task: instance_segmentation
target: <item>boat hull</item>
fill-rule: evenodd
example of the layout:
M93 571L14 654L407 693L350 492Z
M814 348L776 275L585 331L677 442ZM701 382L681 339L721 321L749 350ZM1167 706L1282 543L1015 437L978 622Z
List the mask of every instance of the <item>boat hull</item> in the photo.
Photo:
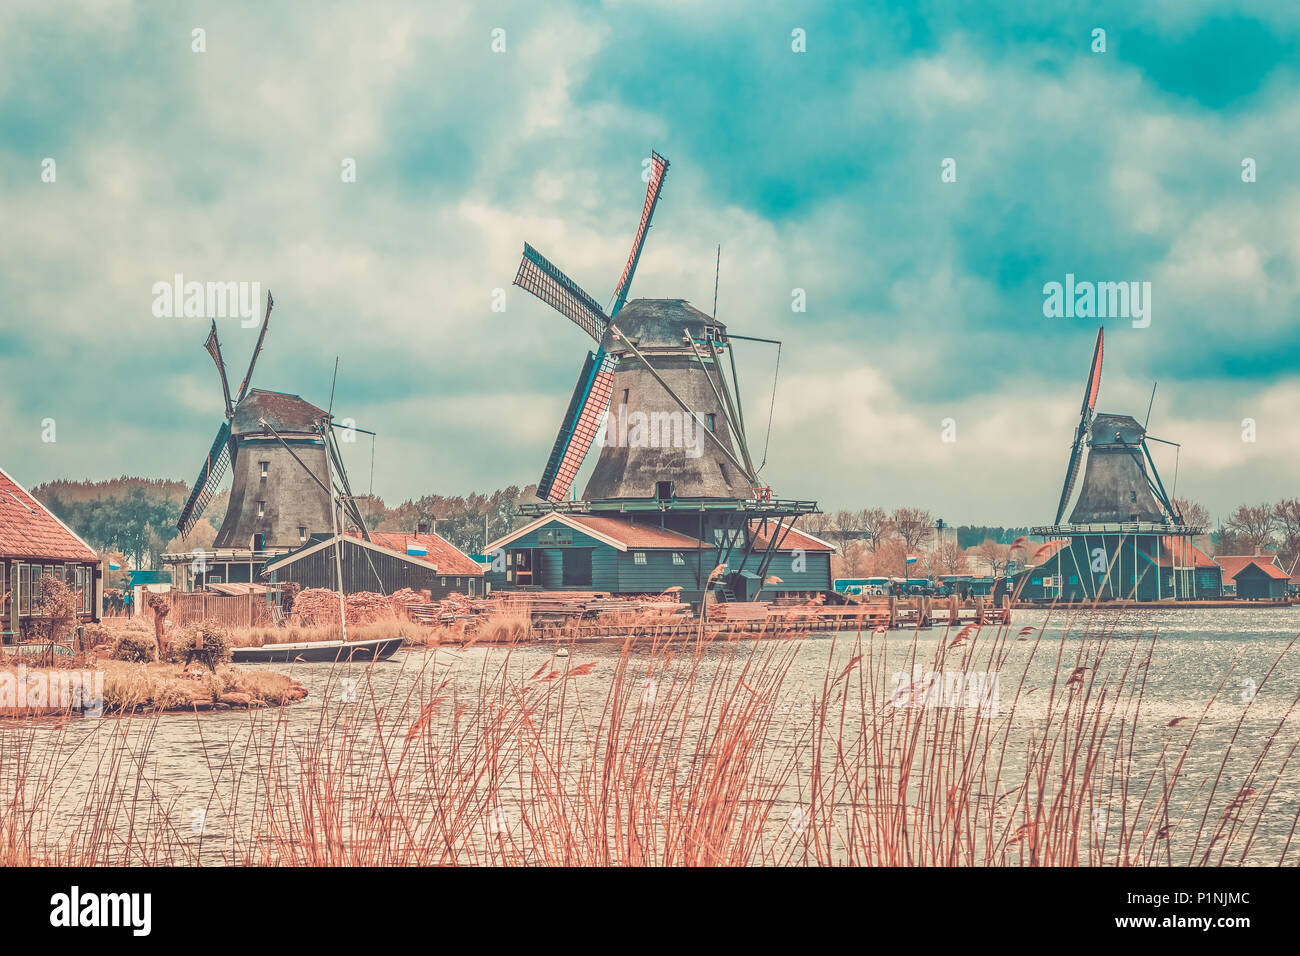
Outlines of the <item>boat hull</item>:
M392 656L403 643L403 637L395 637L363 641L347 642L338 641L304 642L289 644L269 644L259 647L237 648L232 650L232 663L325 663L384 660Z

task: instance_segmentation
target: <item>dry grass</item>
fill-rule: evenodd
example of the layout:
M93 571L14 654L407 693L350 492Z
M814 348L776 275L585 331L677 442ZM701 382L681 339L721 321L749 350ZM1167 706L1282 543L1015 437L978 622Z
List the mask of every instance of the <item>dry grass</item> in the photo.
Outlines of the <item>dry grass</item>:
M303 699L306 692L297 682L282 674L262 670L248 671L221 664L213 673L197 666L187 670L176 664L163 662L133 662L79 657L66 665L55 668L30 666L30 662L9 658L0 670L17 676L19 663L24 667L21 673L26 680L50 682L50 675L66 675L72 672L102 675L103 709L108 715L123 715L281 705ZM46 713L60 712L54 701L40 709Z
M288 625L277 627L228 628L232 647L256 647L268 644L339 640L343 639L342 627L336 625ZM390 621L347 625L347 638L351 641L366 640L402 636L415 643L424 643L426 629L409 621L394 618Z
M228 822L217 847L200 848L176 819L178 806L143 768L152 746L148 721L131 735L108 721L92 770L96 784L69 812L56 805L67 772L84 772L86 744L61 748L0 734L0 863L194 863L212 856L229 863L308 865L521 864L1195 865L1286 862L1296 830L1294 698L1263 725L1247 702L1235 724L1211 716L1219 691L1186 719L1155 725L1144 711L1156 640L1117 640L1105 629L1047 638L1044 629L989 628L947 632L933 654L922 655L916 638L877 633L838 639L817 688L790 680L805 641L700 641L635 649L629 641L613 659L553 658L539 669L522 668L513 650L440 650L388 697L371 690L349 705L327 687L312 727L291 733L285 710L253 715L251 732L209 757L213 804ZM894 680L900 659L925 671L999 674L999 708L938 706L919 685L899 690ZM1289 643L1259 685L1260 698L1278 667L1298 667ZM1218 772L1189 769L1210 750Z

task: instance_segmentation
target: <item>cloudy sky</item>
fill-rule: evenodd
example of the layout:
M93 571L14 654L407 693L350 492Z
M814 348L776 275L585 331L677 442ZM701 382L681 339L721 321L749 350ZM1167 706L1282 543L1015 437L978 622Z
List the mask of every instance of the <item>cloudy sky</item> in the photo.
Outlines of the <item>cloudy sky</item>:
M1030 524L1052 518L1098 320L1043 316L1043 284L1065 279L1151 282L1150 327L1110 319L1099 410L1144 416L1154 380L1159 381L1150 432L1183 443L1176 490L1221 516L1238 503L1297 495L1300 466L1300 83L1300 6L1267 2L1101 2L1085 15L1074 1L836 5L714 1L521 4L42 3L19 0L0 6L0 461L21 482L137 474L192 479L221 419L221 387L203 346L207 320L153 316L153 284L171 279L261 282L277 303L254 384L327 403L335 355L341 359L335 411L377 431L373 490L392 503L426 492L454 494L537 480L590 340L511 283L525 239L605 301L621 272L643 199L642 160L655 147L673 163L632 295L685 298L711 308L716 243L723 245L718 316L736 332L784 340L773 403L774 350L742 348L742 391L757 444L772 410L768 479L778 494L840 507L923 505L952 523ZM241 377L257 331L223 318L218 327L234 379ZM370 484L369 445L350 451L354 486ZM1157 451L1168 486L1176 466L1171 448ZM793 289L806 291L806 312L792 311ZM1242 441L1244 418L1254 419L1256 442ZM956 442L943 442L943 420L955 420ZM508 289L504 313L490 308L499 288ZM1105 29L1106 52L1093 52L1095 28Z

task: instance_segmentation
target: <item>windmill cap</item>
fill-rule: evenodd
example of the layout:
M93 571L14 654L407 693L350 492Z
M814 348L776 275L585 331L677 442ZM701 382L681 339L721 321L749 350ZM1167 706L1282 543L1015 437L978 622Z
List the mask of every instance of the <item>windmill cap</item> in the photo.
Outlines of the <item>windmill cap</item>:
M1098 414L1094 419L1091 426L1091 443L1094 447L1104 445L1134 445L1140 443L1145 436L1145 430L1136 419L1129 415Z
M706 326L725 330L725 325L692 306L686 299L647 299L630 299L619 312L614 321L624 335L644 346L680 346L684 329L696 338L704 339Z
M326 412L296 395L258 389L251 389L237 408L232 424L232 433L237 434L261 432L263 420L278 432L309 432L315 430L315 421L326 416Z

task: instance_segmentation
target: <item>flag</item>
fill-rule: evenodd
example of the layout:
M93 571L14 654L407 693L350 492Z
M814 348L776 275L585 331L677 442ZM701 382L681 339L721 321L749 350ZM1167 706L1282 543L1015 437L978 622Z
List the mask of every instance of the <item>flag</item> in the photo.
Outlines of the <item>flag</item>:
M908 554L906 557L906 563L910 565L916 563L918 559L916 555L912 554Z
M409 544L406 549L406 553L410 556L427 556L428 552L426 547L414 544Z
M114 561L110 560L108 566L110 570L115 571L120 570L120 564Z

